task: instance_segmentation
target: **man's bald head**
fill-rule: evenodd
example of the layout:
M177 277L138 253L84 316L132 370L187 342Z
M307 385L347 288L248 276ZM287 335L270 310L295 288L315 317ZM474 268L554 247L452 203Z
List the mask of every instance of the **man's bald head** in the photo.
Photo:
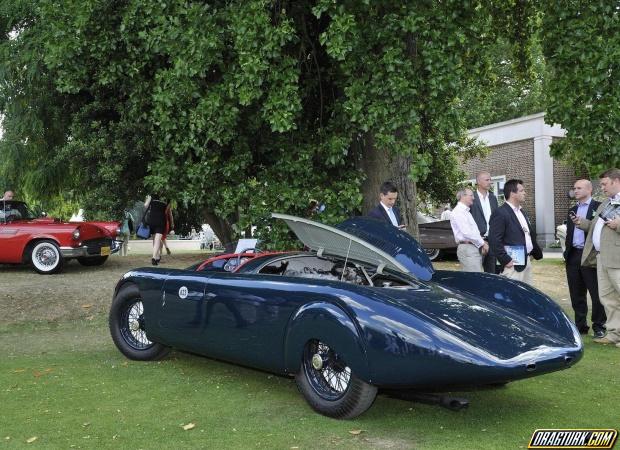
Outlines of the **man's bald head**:
M575 199L579 201L584 201L591 197L592 193L592 184L589 180L585 179L579 179L574 184L574 189Z

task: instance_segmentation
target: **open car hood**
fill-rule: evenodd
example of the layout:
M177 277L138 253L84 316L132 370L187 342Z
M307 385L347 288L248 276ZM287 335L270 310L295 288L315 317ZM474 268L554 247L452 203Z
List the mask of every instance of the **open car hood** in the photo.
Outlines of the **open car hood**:
M363 262L375 266L380 271L386 268L410 275L414 275L417 279L425 281L430 280L434 272L431 261L412 236L387 223L366 217L356 217L349 219L335 227L333 227L303 218L277 213L272 213L272 217L284 220L301 242L319 255L331 255Z

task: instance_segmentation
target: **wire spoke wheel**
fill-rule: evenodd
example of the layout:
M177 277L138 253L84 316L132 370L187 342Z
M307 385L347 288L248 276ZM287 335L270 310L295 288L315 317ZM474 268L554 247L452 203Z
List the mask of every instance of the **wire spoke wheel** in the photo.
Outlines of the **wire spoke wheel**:
M53 250L52 248L48 247L39 248L35 254L36 264L43 267L48 268L52 268L56 264L58 257L58 253Z
M43 241L36 242L30 250L30 254L29 254L32 265L37 272L43 274L51 274L60 271L63 265L63 260L58 246L56 243L49 240L41 240Z
M357 377L344 358L328 345L319 339L312 339L306 342L302 355L300 371L295 375L298 388L309 404L314 410L326 416L341 419L349 419L357 417L368 409L376 398L377 388Z
M128 285L121 288L114 298L109 316L109 327L112 338L118 349L126 356L131 359L144 361L160 359L169 352L169 348L161 343L151 341L147 336L147 331L143 301L136 285Z
M147 337L144 328L143 305L140 299L136 299L134 303L128 302L127 307L122 313L121 320L121 333L129 345L138 350L146 349L153 344Z
M351 378L351 369L344 362L337 353L324 343L316 340L307 345L304 361L309 382L313 388L321 397L331 400L336 400L342 397L346 392L349 386Z

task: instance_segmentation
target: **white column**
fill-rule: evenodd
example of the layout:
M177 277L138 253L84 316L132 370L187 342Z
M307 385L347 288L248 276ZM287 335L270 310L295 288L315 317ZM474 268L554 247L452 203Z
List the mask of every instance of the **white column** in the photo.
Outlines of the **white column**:
M555 219L553 167L553 161L549 151L552 140L552 136L546 135L534 137L534 164L535 186L536 224L537 241L542 246L546 246L555 241Z

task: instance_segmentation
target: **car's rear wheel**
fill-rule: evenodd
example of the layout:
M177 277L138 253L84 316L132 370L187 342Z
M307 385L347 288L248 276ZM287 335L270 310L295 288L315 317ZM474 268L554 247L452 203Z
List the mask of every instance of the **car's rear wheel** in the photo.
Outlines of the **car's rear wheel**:
M427 255L431 261L433 261L439 258L441 254L441 250L439 249L427 249L425 248L424 250Z
M77 258L78 261L81 265L86 266L98 266L104 264L105 262L108 258L107 254L106 256L86 257L81 257Z
M312 408L316 411L327 416L340 419L351 419L357 417L368 409L376 398L377 388L363 381L355 376L340 355L324 343L318 340L311 340L306 345L303 352L301 368L296 377L298 388Z
M118 349L129 359L146 361L149 360L155 360L165 357L169 352L169 348L161 344L150 341L147 337L145 329L144 314L143 305L139 290L136 285L127 285L120 289L113 300L109 316L109 326L111 335L114 342Z
M60 252L58 245L54 242L50 240L43 240L35 243L31 246L29 257L35 271L41 274L51 274L59 272L62 269L64 261Z

